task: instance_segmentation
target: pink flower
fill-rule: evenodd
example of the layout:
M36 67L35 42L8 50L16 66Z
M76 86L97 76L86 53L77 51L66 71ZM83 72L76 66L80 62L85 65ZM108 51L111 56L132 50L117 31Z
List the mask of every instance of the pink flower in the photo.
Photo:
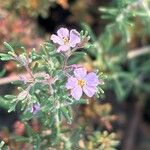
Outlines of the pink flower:
M92 97L95 93L96 91L96 87L99 83L98 76L93 72L87 74L87 72L85 68L78 68L74 70L74 73L75 77L72 76L68 78L68 80L66 84L66 88L71 90L71 95L77 100L79 100L81 97L83 93L84 92L88 97Z
M77 44L81 42L80 36L79 32L78 32L74 29L70 30L70 31L66 28L61 28L57 31L57 35L53 34L52 33L51 39L53 42L58 44L59 46L57 50L57 52L64 52L70 50L70 48L74 48Z

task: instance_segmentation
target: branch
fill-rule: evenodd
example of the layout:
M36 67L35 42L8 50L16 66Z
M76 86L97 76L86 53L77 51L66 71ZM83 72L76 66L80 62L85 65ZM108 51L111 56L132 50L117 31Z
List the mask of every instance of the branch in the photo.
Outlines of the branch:
M24 74L14 75L13 75L6 77L0 79L0 85L2 85L10 83L21 79L20 78L19 76L23 76L27 78L30 78L30 75L27 73L22 73Z
M8 84L15 81L20 80L20 78L21 76L27 78L25 79L30 79L28 80L32 79L30 73L26 72L21 74L15 75L17 74L9 76L8 77L0 78L0 85ZM46 74L44 72L41 72L34 74L34 77L44 76Z
M142 55L149 54L150 54L150 46L145 46L147 47L144 47L132 50L128 52L127 57L128 59L132 59ZM27 78L31 78L30 77L29 73L25 73L18 75L14 75L6 77L0 79L0 85L2 85L10 83L16 81L20 79L19 76L23 76Z
M150 54L150 46L145 46L147 47L144 47L132 50L128 52L127 57L128 59L132 59L139 56L147 54Z

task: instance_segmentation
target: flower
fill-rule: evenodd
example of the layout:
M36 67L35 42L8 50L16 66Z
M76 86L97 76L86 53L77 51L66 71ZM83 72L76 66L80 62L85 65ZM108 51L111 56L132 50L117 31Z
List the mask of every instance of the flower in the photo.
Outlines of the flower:
M40 104L38 103L34 103L31 108L30 111L30 112L34 114L34 115L38 113L40 109Z
M57 50L57 52L64 52L70 50L70 48L72 48L76 47L77 44L81 42L80 36L79 32L78 32L74 29L70 30L70 31L66 28L61 28L57 31L57 35L53 34L51 35L51 39L53 42L58 44L59 46Z
M88 97L92 97L95 94L97 85L99 84L98 76L93 72L87 74L87 72L85 68L78 68L74 70L74 75L75 77L72 76L68 78L68 80L66 84L66 88L70 90L71 90L71 95L77 100L79 100L81 97L83 93L84 92Z

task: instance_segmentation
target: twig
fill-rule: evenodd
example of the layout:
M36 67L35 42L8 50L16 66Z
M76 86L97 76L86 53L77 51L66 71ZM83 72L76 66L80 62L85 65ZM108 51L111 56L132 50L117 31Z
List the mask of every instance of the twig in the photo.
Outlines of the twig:
M27 78L30 78L30 75L27 73L22 73L24 74L14 75L13 75L6 77L0 79L0 85L2 85L10 83L21 79L20 78L19 76L23 76Z
M21 74L15 75L17 74L9 76L8 77L0 78L0 85L8 84L15 81L20 80L20 77L25 77L27 79L32 79L30 74L27 72ZM46 74L44 72L40 72L33 75L36 77L43 76Z
M129 52L128 51L127 57L128 59L132 59L139 56L144 55L149 53L150 55L150 46L145 46L147 47L144 47L132 50Z
M128 52L127 57L128 59L132 59L142 55L149 54L150 54L150 46L145 46L147 47L144 47L137 49L132 50ZM9 76L10 77L5 77L0 79L0 85L2 85L10 83L16 81L20 79L19 76L23 76L29 78L30 78L30 75L27 73L22 73L24 74Z

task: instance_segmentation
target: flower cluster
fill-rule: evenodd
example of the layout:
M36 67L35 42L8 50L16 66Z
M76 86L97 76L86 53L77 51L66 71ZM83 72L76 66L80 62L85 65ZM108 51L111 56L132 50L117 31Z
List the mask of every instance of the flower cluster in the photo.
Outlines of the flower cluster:
M4 44L8 50L9 50L7 54L0 53L1 60L12 60L17 62L19 66L24 68L26 71L26 73L18 76L18 78L24 86L19 88L19 92L18 96L7 96L13 98L12 108L9 109L9 112L15 109L16 105L21 102L23 104L22 109L24 112L31 113L25 116L35 115L42 112L51 113L51 111L49 111L49 107L51 107L51 110L56 109L55 112L60 111L64 114L64 107L61 111L61 107L68 106L72 106L75 102L74 100L82 100L86 99L88 97L92 97L100 93L100 86L99 88L100 81L98 76L95 72L91 72L87 71L83 65L75 64L78 62L72 63L69 62L76 53L80 56L80 51L76 52L79 49L84 48L87 43L89 39L86 32L84 35L83 32L80 33L74 29L70 30L66 28L61 28L57 30L57 35L52 34L50 40L55 44L56 48L50 43L46 43L43 47L42 51L40 53L33 50L29 55L24 48L21 49L23 53L16 53L15 51L8 43L4 42ZM38 67L33 64L39 63ZM61 56L61 59L57 58ZM66 117L69 114L65 114ZM65 108L68 109L69 112L69 108Z
M89 97L93 97L96 92L96 87L98 86L99 82L98 76L93 72L87 73L87 70L83 67L79 67L79 69L75 63L74 65L72 65L74 75L70 75L66 84L66 88L69 90L71 90L71 94L74 99L79 100L83 94L83 92ZM57 31L57 35L53 34L52 33L51 40L58 45L57 52L61 52L65 53L67 51L71 51L73 47L75 49L79 48L77 47L82 41L81 36L80 38L80 33L74 29L70 30L70 31L66 28L61 28ZM74 67L75 66L77 67Z
M20 51L16 51L12 46L5 42L4 43L5 47L8 49L7 53L0 53L0 59L4 61L13 60L11 61L16 61L18 67L24 68L25 72L17 76L15 80L19 80L18 95L6 95L4 98L9 107L8 112L14 111L19 103L19 107L22 113L21 117L21 121L26 123L22 127L22 129L26 128L31 129L27 121L31 120L33 117L37 117L42 125L42 129L51 129L50 138L51 143L55 143L57 138L64 141L64 137L60 137L61 128L60 127L62 119L66 119L68 123L72 122L72 105L87 103L87 99L98 95L101 91L100 84L102 80L95 72L90 71L82 64L78 64L79 59L83 57L84 52L76 51L83 48L91 44L88 43L89 37L87 32L79 32L74 29L70 30L66 28L61 28L57 31L57 35L52 34L50 40L51 38L52 43L48 42L44 43L41 48L41 51L37 51L34 49L29 53L23 46ZM31 135L29 129L29 139L36 139L38 144L39 137L43 137L41 140L47 139L47 136L44 136L42 132L37 133L41 136ZM40 147L42 149L46 149L44 148Z

